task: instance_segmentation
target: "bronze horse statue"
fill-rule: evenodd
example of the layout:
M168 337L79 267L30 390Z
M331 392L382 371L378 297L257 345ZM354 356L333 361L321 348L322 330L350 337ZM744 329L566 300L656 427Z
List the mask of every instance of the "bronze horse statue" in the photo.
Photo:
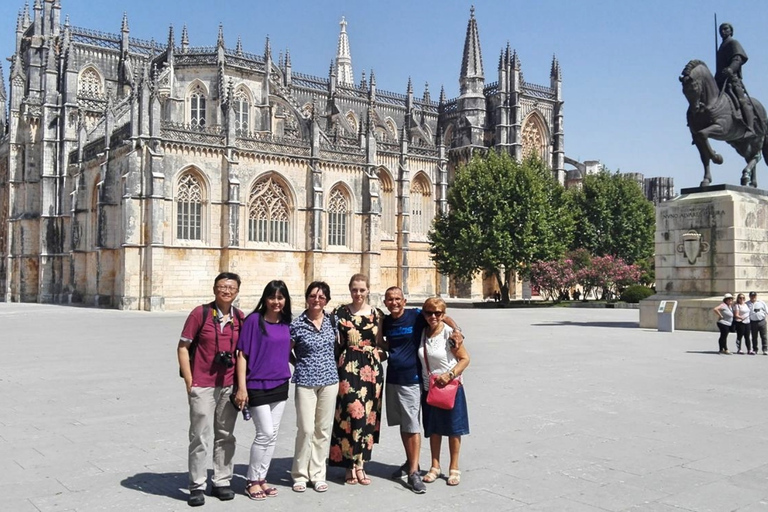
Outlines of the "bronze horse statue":
M689 103L687 114L687 122L704 167L704 176L700 186L711 185L710 162L722 165L723 157L714 151L709 142L710 138L727 142L744 158L748 165L742 170L741 185L757 187L756 166L762 155L768 164L768 143L765 107L755 99L751 99L755 114L755 121L750 134L746 137L747 128L737 110L729 94L720 91L711 72L703 61L693 59L685 67L680 77L684 94Z

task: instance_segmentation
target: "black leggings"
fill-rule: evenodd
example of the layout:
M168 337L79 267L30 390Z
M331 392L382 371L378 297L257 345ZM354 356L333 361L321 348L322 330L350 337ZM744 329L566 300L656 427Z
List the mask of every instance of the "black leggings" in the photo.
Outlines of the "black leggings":
M727 350L727 337L730 330L730 326L718 322L717 325L720 332L720 336L718 341L719 345L719 351L722 352Z
M741 351L741 345L742 337L745 341L746 347L747 352L753 351L757 351L756 343L751 343L751 336L750 325L749 323L735 322L737 337L736 341L736 345L737 351Z

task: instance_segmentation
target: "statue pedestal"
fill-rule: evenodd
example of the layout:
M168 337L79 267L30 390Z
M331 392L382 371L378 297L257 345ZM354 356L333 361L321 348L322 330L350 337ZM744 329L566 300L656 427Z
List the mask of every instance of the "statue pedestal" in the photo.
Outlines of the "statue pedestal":
M675 315L676 329L717 331L715 314L710 310L720 303L725 293L747 293L754 290L764 297L768 291L768 191L732 185L715 185L707 187L684 189L676 199L658 204L656 211L655 258L656 294L640 303L640 328L657 328L657 309L661 300L677 300L678 306Z

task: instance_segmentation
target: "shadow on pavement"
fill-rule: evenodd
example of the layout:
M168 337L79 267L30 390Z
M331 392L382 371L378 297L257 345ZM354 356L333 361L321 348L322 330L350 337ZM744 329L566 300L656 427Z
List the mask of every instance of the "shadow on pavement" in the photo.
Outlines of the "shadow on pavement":
M142 492L147 494L163 496L183 501L187 501L188 497L186 490L188 486L188 473L146 473L138 473L121 481L121 485L126 488Z
M563 321L554 321L550 322L534 324L530 324L533 326L562 326L569 327L573 326L580 327L594 327L617 328L631 328L635 329L639 328L639 322L585 322Z
M709 351L686 351L687 354L697 354L716 355L722 355L716 350L711 350Z

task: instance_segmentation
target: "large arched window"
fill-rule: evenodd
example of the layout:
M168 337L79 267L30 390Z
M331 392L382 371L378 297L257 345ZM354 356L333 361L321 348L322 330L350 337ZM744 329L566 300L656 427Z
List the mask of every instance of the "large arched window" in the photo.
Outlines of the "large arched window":
M522 146L523 158L527 158L533 155L541 159L546 161L546 150L548 143L545 125L541 117L538 113L534 112L525 119L522 130Z
M410 191L411 215L411 233L414 240L425 240L434 216L431 187L428 181L424 175L419 175L412 181Z
M271 177L257 181L252 187L249 198L248 233L248 240L256 242L290 243L290 227L291 211L287 194L282 186Z
M247 133L250 128L249 117L250 103L248 94L241 88L237 90L234 96L233 110L235 118L235 129L240 132Z
M189 94L190 116L190 122L192 126L199 127L201 128L206 126L206 92L204 88L201 84L197 83L192 88Z
M396 215L394 185L392 178L384 168L379 169L381 212L381 233L383 238L391 239L395 237L396 231Z
M334 188L330 194L328 204L328 246L343 246L347 245L348 233L348 227L349 207L347 198L340 188Z
M92 67L87 67L81 74L78 81L78 96L93 98L103 98L103 86L101 77L97 70Z
M202 229L204 188L201 178L192 172L186 172L180 176L178 184L178 191L176 200L177 212L177 239L184 240L202 240Z

